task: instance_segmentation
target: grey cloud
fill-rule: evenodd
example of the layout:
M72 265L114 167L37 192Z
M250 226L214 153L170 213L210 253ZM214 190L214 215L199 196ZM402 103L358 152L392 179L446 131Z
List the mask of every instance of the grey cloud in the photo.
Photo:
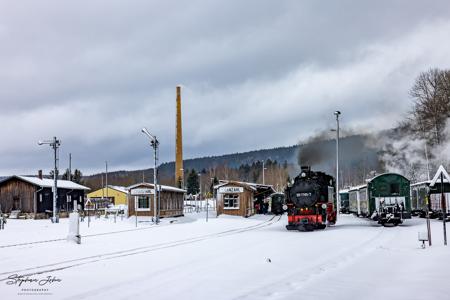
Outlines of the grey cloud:
M327 3L320 1L199 1L169 1L27 1L3 1L0 5L0 117L1 124L0 173L7 174L13 172L30 173L48 164L47 152L35 145L38 139L56 135L63 140L62 158L70 151L78 158L79 168L91 172L100 169L105 159L118 168L146 167L148 151L146 142L139 132L141 126L147 126L161 138L161 160L166 161L174 158L175 85L182 82L185 144L186 157L225 153L292 144L316 130L333 126L331 112L338 108L344 111L343 125L353 128L385 128L393 125L409 108L408 89L417 73L432 66L449 67L450 6L446 0L427 3L420 1L343 1Z

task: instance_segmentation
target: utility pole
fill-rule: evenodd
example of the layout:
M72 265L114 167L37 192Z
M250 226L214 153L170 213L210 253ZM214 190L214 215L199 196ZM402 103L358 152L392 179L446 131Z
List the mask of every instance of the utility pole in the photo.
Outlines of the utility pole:
M106 193L106 197L108 200L109 202L108 186L108 163L109 162L105 161L105 172L106 170L105 177Z
M198 173L199 183L199 196L200 204L203 202L201 202L202 200L202 193L201 178L201 173ZM201 208L201 205L200 206Z
M48 144L49 146L53 148L54 152L54 174L53 199L53 215L52 222L57 224L58 220L56 213L57 209L57 183L58 163L58 149L62 142L55 137L54 136L53 140L41 141L38 142L38 145Z
M265 162L263 159L262 164L262 169L263 181L263 185L265 185Z
M430 215L430 210L431 206L429 198L430 194L429 188L428 188L426 196L426 220L427 230L428 240L429 246L432 246L431 233Z
M336 132L336 196L337 204L336 208L338 216L340 213L340 204L339 183L339 137L340 139L339 132L340 128L339 127L339 117L341 113L340 111L335 111L334 113L336 117L336 127L337 125Z
M71 165L72 157L70 152L69 155L69 171L68 180L70 181L72 180L71 173Z
M102 201L104 201L105 191L104 180L104 176L102 171L101 175L101 179L102 193Z

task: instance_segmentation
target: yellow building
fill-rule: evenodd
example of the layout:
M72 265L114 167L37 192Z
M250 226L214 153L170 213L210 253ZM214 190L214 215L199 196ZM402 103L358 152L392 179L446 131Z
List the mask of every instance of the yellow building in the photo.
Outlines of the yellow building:
M125 187L108 185L108 188L103 188L92 192L88 194L87 193L87 197L94 200L97 199L102 199L100 198L109 199L113 205L127 205L128 201L127 197L128 195L128 191Z

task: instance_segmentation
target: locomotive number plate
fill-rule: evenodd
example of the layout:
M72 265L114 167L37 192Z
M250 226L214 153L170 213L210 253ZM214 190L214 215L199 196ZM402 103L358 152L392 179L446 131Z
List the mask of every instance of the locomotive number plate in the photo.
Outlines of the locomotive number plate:
M299 197L308 197L312 196L312 193L297 193L296 196Z

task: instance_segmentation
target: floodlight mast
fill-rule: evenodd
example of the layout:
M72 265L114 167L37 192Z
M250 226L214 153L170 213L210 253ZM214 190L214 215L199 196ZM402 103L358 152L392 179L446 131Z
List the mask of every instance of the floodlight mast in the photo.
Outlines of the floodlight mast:
M158 195L159 189L157 183L157 159L158 161L157 155L158 147L159 143L156 137L157 136L155 136L148 132L148 131L145 127L141 130L151 141L151 145L154 150L154 192L155 190L154 199L154 218L155 224L159 224L159 207L157 205L157 201L159 202L160 201Z
M57 216L56 218L57 194L57 184L58 162L58 149L62 142L55 137L54 136L53 140L40 140L38 141L38 145L42 145L47 144L51 146L49 147L52 147L54 151L54 174L53 199L53 215L52 220L53 224L58 222Z

